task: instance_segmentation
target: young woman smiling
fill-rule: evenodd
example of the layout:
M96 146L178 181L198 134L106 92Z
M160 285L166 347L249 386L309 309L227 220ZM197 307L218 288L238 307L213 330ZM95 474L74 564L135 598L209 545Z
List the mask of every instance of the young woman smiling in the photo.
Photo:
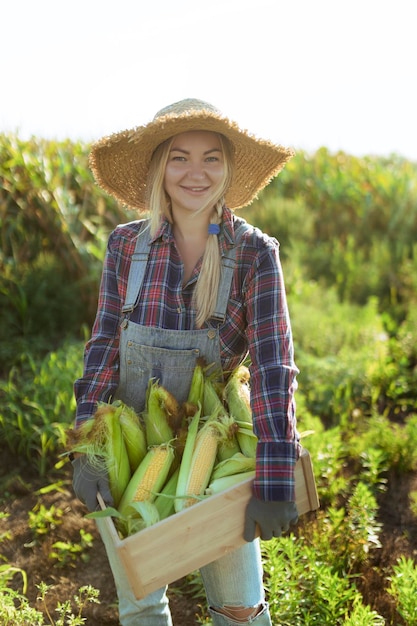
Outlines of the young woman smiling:
M221 379L250 356L251 398L254 430L258 438L255 481L245 516L245 546L200 569L214 626L245 624L272 626L263 586L259 539L255 539L257 526L264 541L281 535L298 518L294 492L294 468L299 451L294 398L297 370L294 362L292 335L277 241L237 217L233 211L250 203L292 156L292 151L249 134L207 102L190 99L165 107L149 124L104 138L92 146L91 167L99 185L120 202L139 211L140 219L117 227L110 235L103 269L96 320L85 352L84 375L74 384L77 403L76 426L93 415L98 402L118 397L139 412L144 408L148 380L155 378L181 401L186 400L197 358L202 355ZM165 587L138 601L134 597L119 566L112 564L119 600L119 616L121 625L170 626L172 622ZM111 504L107 478L96 471L82 455L74 460L74 491L90 511L97 507L97 490ZM150 218L141 217L146 210Z

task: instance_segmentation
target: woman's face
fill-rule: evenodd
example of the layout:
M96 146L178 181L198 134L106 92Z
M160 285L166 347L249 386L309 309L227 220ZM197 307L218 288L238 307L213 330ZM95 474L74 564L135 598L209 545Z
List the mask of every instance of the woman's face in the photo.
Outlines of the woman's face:
M169 155L165 171L164 184L165 190L170 198L173 211L196 211L207 203L209 199L218 191L223 181L225 167L223 155L219 138L216 133L205 131L192 131L178 134L174 139Z

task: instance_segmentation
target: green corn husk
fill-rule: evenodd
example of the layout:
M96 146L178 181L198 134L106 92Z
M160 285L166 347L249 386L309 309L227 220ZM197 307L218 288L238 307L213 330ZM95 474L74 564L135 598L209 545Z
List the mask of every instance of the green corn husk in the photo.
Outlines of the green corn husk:
M182 510L183 506L181 499L185 494L189 470L191 465L192 458L199 427L201 412L201 404L191 420L188 430L186 440L180 465L176 491L176 495L180 497L174 501L175 512Z
M250 457L256 457L256 452L258 439L251 428L247 428L248 424L246 422L244 427L238 423L239 427L237 431L236 436L241 451L245 456Z
M75 432L71 452L79 452L87 455L90 463L102 471L108 474L110 489L116 508L129 482L131 474L129 460L119 419L121 407L116 404L98 403L98 407L92 419L88 421L85 425Z
M215 480L211 481L205 492L206 495L209 496L217 494L246 480L249 478L255 478L255 471L250 471L218 478Z
M174 429L171 424L178 421L181 412L180 406L172 394L157 382L150 381L148 388L146 409L143 415L145 423L146 438L148 446L152 446L159 445L170 442L174 437Z
M122 432L128 456L131 472L133 474L144 458L147 452L147 444L145 431L143 426L140 421L139 417L133 408L129 407L120 401L121 410L119 416Z
M218 463L214 468L211 477L210 482L219 478L221 478L246 472L255 470L255 458L245 456L245 455L240 452L227 459Z
M203 398L205 381L204 368L205 364L203 359L199 358L194 369L189 392L187 402L192 404L196 407L203 405Z
M225 415L220 418L222 422L227 427L226 436L220 440L218 447L217 456L218 460L221 461L225 460L242 451L241 450L237 438L237 433L239 429L238 425L232 417Z
M249 383L250 377L249 370L246 366L240 365L232 372L223 390L223 396L224 400L227 404L229 414L237 420L252 424L252 414L250 402L250 390Z
M178 466L172 475L165 484L162 490L156 498L154 504L159 514L159 519L161 520L165 519L174 513L175 513L175 499L180 467Z
M221 415L227 415L227 411L212 381L207 377L204 382L203 396L202 405L203 411L203 415L212 415L216 413L220 416Z

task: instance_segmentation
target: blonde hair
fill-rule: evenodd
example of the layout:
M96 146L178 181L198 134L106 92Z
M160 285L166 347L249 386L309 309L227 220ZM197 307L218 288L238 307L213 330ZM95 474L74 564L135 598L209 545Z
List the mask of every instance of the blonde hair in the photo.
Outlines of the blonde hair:
M221 257L217 234L209 234L204 252L200 274L193 295L193 305L196 309L196 327L201 328L206 321L210 318L215 309L221 276ZM149 170L147 183L148 193L148 207L150 211L150 229L151 237L155 235L164 217L171 223L173 222L170 200L164 189L164 182L165 170L174 136L158 146L153 154ZM224 203L224 197L232 179L233 169L233 149L231 144L223 135L218 134L224 161L224 176L219 188L197 212L202 212L210 206L214 207L209 223L220 225Z

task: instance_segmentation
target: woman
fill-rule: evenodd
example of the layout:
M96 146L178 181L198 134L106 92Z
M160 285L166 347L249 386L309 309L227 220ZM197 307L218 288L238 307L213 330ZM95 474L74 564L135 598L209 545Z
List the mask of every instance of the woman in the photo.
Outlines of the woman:
M260 190L283 168L293 152L249 135L208 103L190 99L165 107L149 124L102 139L92 147L91 166L99 186L125 205L150 213L150 217L117 227L110 236L101 281L97 314L91 338L86 347L84 374L75 384L78 426L93 415L97 402L117 397L140 411L144 408L146 388L151 377L155 377L181 401L186 399L198 355L226 374L250 356L251 402L255 432L258 438L256 473L252 496L246 511L244 536L247 544L201 570L214 626L251 623L261 626L272 624L263 590L259 540L254 540L258 524L262 540L278 536L298 519L294 498L294 467L298 453L294 397L297 369L293 360L293 345L277 241L236 217L232 210L249 204ZM120 623L124 625L166 626L172 624L165 588L139 601L134 599L117 567L113 567L119 600ZM98 476L82 455L74 460L74 491L90 511L96 509L98 489L108 504L112 504L106 477Z

